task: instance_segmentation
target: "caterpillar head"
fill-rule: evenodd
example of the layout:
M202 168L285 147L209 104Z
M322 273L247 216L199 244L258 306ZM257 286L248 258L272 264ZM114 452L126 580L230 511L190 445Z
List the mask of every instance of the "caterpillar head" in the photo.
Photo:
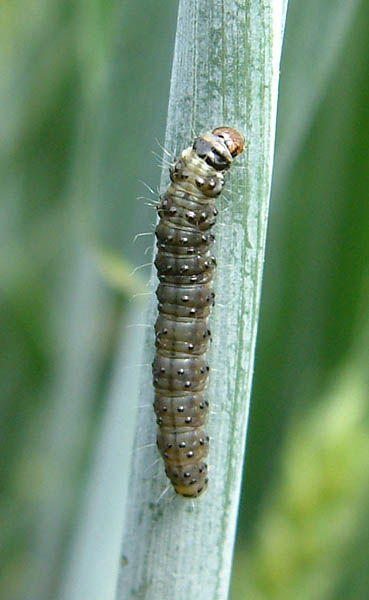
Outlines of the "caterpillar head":
M226 145L233 158L241 154L244 148L244 139L242 135L236 130L230 127L220 127L213 130L212 134L224 140L224 142Z
M242 135L234 129L229 127L220 127L204 134L194 141L193 148L198 156L217 171L222 171L227 170L230 166L234 157L238 155L243 151L244 143Z

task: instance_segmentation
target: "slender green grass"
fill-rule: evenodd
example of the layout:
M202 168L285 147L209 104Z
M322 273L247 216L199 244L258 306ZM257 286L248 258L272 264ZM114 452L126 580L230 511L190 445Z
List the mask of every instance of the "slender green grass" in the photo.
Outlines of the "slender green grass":
M212 320L213 342L209 360L213 368L209 390L209 398L213 409L209 425L211 441L209 491L202 497L192 502L175 496L167 481L155 447L155 429L151 407L153 395L150 368L142 372L138 405L145 407L139 412L132 466L131 479L117 598L183 599L200 597L204 599L227 598L242 470L257 324L273 156L279 68L285 11L285 2L253 2L215 1L180 2L165 144L170 153L176 154L191 141L192 135L222 125L230 125L241 130L246 137L247 149L228 180L227 190L221 202L216 250L219 266L217 278L217 303ZM143 363L151 364L154 350L153 330L149 329L146 339ZM147 322L153 324L156 307L154 298L150 305ZM167 169L162 176L162 189L168 183Z

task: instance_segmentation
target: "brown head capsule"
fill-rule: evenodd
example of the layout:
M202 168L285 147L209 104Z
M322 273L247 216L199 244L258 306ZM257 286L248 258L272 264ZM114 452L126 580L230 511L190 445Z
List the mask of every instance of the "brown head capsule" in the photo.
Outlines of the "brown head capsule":
M236 130L230 127L220 127L213 130L212 134L224 139L225 142L232 156L235 157L242 153L244 146L244 139L242 135Z

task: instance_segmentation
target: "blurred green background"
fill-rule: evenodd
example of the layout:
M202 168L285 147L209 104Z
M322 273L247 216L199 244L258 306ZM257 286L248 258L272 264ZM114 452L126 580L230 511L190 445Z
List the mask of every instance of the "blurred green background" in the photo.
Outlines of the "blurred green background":
M71 532L76 521L89 462L102 414L121 321L132 294L142 292L145 268L132 277L132 269L149 261L144 253L150 238L133 239L136 233L150 231L156 217L148 199L154 198L142 182L157 190L160 173L155 155L164 136L177 3L88 1L18 0L1 5L1 207L1 323L0 337L1 421L1 562L0 597L9 600L53 598L58 587ZM369 5L365 1L348 3L295 0L290 7L282 67L276 158L248 448L231 595L231 599L363 599L368 597L368 515L369 429L368 417L369 283L369 76Z

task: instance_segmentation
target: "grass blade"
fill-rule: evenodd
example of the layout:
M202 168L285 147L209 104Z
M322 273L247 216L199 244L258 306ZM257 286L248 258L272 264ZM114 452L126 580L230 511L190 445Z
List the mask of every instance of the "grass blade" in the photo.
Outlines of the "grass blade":
M205 496L192 503L169 492L163 495L167 482L156 452L154 419L151 410L142 410L138 418L127 519L127 529L123 544L121 577L117 598L187 599L191 584L191 596L204 599L226 598L228 591L240 487L256 333L274 145L279 67L286 2L263 2L212 1L180 2L165 147L174 155L190 142L191 131L198 133L224 124L236 127L245 133L248 149L227 184L228 198L222 200L220 224L217 231L217 254L219 262L217 293L218 304L212 322L214 341L209 362L218 369L212 373L209 396L217 413L210 419L209 432L213 440L210 458L211 477L210 488ZM139 405L151 405L153 397L150 369L142 373ZM153 329L148 329L143 363L151 363L154 348ZM149 308L148 323L153 323L156 309L154 300ZM161 187L167 184L167 174L164 170Z

